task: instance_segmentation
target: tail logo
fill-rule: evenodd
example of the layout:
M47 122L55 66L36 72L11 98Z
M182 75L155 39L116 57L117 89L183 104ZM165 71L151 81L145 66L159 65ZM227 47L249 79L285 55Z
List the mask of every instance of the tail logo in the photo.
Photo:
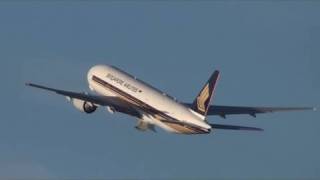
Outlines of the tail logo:
M206 102L210 96L209 89L209 84L206 85L206 86L197 98L197 104L198 110L199 110L204 113L206 112L206 106L207 108Z

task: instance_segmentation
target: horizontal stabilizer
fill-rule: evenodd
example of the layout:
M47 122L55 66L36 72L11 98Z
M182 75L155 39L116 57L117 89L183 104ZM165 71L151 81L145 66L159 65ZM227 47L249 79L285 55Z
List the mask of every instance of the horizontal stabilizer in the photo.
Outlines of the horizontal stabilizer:
M209 124L211 125L213 129L217 129L230 130L240 130L255 131L263 131L263 129L254 127L240 126L232 125L216 124Z

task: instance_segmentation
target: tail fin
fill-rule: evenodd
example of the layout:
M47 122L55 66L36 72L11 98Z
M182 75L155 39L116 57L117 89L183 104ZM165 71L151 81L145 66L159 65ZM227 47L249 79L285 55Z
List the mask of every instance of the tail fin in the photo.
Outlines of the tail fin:
M219 78L219 71L215 71L211 76L207 83L205 85L200 92L194 101L191 107L196 112L200 114L205 118L207 114L210 104L211 99L214 93L215 88L218 80Z

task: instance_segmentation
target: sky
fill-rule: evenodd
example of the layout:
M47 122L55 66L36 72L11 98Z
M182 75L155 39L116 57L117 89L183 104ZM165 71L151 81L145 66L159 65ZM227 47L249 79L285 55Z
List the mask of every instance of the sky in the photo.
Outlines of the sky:
M189 1L165 2L130 1L117 2L55 1L43 3L38 1L22 2L0 2L0 79L2 83L0 110L0 178L39 178L44 179L81 178L119 178L158 179L167 178L254 179L258 178L271 179L300 179L305 178L320 179L320 145L319 136L320 116L319 111L293 112L258 115L256 119L247 115L229 116L225 119L214 116L207 119L211 122L260 127L265 132L242 132L215 130L209 135L189 136L170 134L160 130L156 133L148 132L142 133L135 130L136 119L122 114L111 115L103 107L89 115L79 112L63 97L43 91L26 87L25 82L39 83L52 87L81 92L89 92L86 76L87 71L96 64L112 64L124 70L184 102L192 102L198 92L214 70L220 70L221 77L212 103L224 105L265 106L320 106L320 3L316 1L256 1L205 1L199 2Z

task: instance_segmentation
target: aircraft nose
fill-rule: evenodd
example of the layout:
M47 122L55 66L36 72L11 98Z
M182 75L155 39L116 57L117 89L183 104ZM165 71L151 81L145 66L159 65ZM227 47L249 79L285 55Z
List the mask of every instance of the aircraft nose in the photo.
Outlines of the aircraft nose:
M106 72L104 71L108 70L109 66L105 65L96 65L92 67L91 67L88 72L87 76L88 82L90 78L91 79L94 74L96 74L96 75L100 73L101 72Z
M94 66L90 68L87 74L87 79L89 83L90 81L90 80L92 77L94 72L95 72L97 68L98 67Z

